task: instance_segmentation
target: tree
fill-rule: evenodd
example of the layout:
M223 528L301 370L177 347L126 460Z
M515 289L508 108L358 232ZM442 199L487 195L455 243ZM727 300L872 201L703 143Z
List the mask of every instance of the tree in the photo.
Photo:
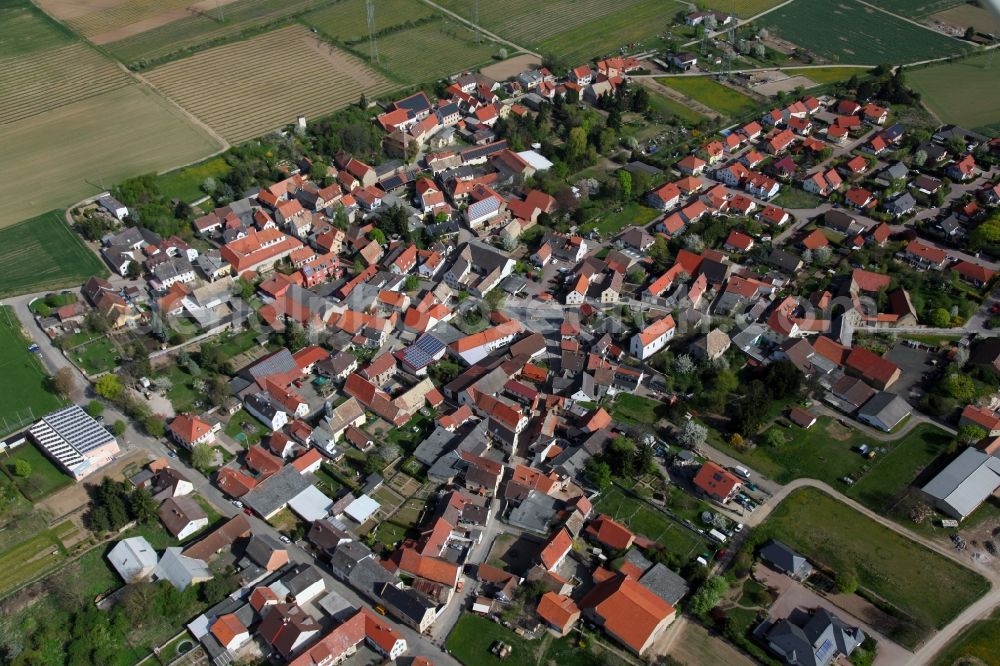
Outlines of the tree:
M199 586L199 594L202 600L207 604L212 606L222 601L229 594L232 584L225 575L219 574Z
M762 444L769 447L777 448L782 446L787 442L782 432L776 427L771 427L761 435L760 439Z
M575 162L584 156L587 146L587 136L584 129L580 127L574 127L569 132L566 145L566 161L571 163Z
M617 173L619 184L619 195L622 200L628 200L632 198L633 188L633 181L631 173L624 169L620 169Z
M295 321L290 321L286 324L283 336L284 346L291 351L297 351L306 346L307 342L306 334L301 324Z
M85 410L90 417L96 418L102 414L105 408L103 403L97 400L90 400L85 409Z
M960 427L957 434L957 440L964 445L969 445L979 441L986 437L988 433L983 428L973 424L967 424Z
M20 459L16 459L13 464L15 477L26 478L32 475L32 466L26 460Z
M917 151L914 155L913 160L914 165L921 167L925 164L928 157L927 152L921 149Z
M64 399L68 399L76 388L76 384L73 369L69 367L61 367L55 374L53 378L53 387L57 394Z
M606 121L606 127L612 130L619 130L622 124L621 111L614 105L609 111Z
M938 308L931 311L929 320L932 326L939 328L945 328L950 326L951 320L951 316L948 310L943 308Z
M689 606L692 613L696 615L703 615L718 605L729 588L728 582L720 576L712 576L704 582L692 598Z
M208 175L203 181L201 185L201 189L207 194L211 195L215 192L217 188L217 184L216 180L212 177Z
M976 386L973 380L967 375L954 372L945 377L942 381L942 388L947 395L961 402L969 403L976 398Z
M118 399L122 394L124 388L116 374L109 374L102 375L95 384L95 391L102 397L112 402Z
M647 251L649 257L657 269L661 271L665 270L667 263L670 258L670 251L666 240L662 235L658 235Z
M142 423L144 431L151 436L157 438L162 438L165 434L165 427L163 419L156 415L151 414L143 418Z
M765 383L772 391L774 396L778 398L787 398L795 395L800 391L802 376L799 370L791 361L781 360L769 364L765 376Z
M382 230L375 228L370 231L369 234L371 240L381 245L385 245L386 240L384 232Z
M631 476L635 471L634 467L637 449L635 443L630 439L624 436L618 436L609 444L606 453L601 457L608 465L614 474L623 477Z
M404 291L410 292L418 289L420 285L420 279L415 275L409 275L404 282Z
M681 428L678 437L678 441L687 448L696 448L704 443L707 439L708 432L706 427L692 420L687 420Z
M754 56L758 59L764 59L766 55L766 47L761 43L755 43L752 48Z
M695 369L695 363L693 358L687 354L682 354L677 357L674 362L674 368L677 373L681 375L689 375L693 373Z
M117 437L123 435L127 427L125 421L119 419L114 422L111 429L113 435Z
M461 367L456 362L446 359L442 359L430 367L428 371L431 378L438 386L443 386L449 383L456 378L461 371Z
M840 571L836 577L836 587L841 594L852 594L856 592L858 588L858 582L856 576L851 571Z
M214 462L215 454L213 450L206 444L196 444L191 451L191 456L192 466L199 471L203 473L207 473L211 471Z
M139 488L132 492L130 499L130 507L132 516L138 521L142 523L150 524L154 522L158 519L158 504L148 489L143 488Z

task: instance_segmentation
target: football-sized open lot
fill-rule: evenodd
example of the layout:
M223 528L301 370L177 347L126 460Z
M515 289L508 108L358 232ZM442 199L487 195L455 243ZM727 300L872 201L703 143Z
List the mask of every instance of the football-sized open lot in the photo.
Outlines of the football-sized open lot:
M518 44L549 54L565 58L575 65L594 57L607 54L628 43L646 41L666 31L676 12L685 10L686 5L674 1L650 0L623 0L611 3L598 0L557 0L546 2L531 0L495 0L479 4L480 24L485 28ZM439 4L472 21L474 11L474 0L442 0Z
M76 287L92 275L107 275L108 271L96 255L90 251L66 223L61 210L55 210L0 230L0 297L21 293L32 293L64 287Z
M312 119L356 102L362 94L373 97L392 89L395 85L353 56L320 40L304 26L293 25L246 40L206 50L185 59L169 63L147 72L147 78L178 103L233 143L249 139L294 122L299 114Z
M676 90L718 112L731 118L738 118L754 110L757 104L754 100L734 89L713 80L707 76L687 76L683 77L672 77L656 78L657 82Z
M774 510L760 529L811 559L837 572L849 571L854 573L862 587L885 600L914 621L914 625L903 635L891 637L911 648L931 631L943 627L990 588L987 580L973 571L889 529L818 490L806 487L789 494Z
M902 64L947 56L960 52L969 45L867 6L856 0L838 0L832 3L825 0L796 0L760 18L759 24L804 49L826 59L843 64L876 65L882 63Z
M0 436L16 431L19 426L30 425L32 421L61 406L61 400L49 390L49 378L38 359L26 349L30 343L21 333L21 324L10 306L0 306Z
M969 59L907 71L906 76L908 83L921 93L923 103L944 122L957 124L970 128L984 128L991 125L995 126L994 135L1000 131L1000 67L994 62L992 67L988 67L989 55L981 55Z

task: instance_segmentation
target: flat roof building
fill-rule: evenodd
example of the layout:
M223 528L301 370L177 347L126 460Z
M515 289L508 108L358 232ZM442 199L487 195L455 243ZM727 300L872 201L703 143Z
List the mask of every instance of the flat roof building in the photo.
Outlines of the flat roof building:
M50 413L29 429L30 435L48 457L77 481L86 477L111 462L120 451L116 438L99 423L77 405L72 405Z

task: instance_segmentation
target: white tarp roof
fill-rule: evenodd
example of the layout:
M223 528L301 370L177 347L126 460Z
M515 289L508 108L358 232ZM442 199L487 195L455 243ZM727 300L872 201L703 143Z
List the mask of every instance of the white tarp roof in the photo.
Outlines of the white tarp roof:
M367 495L362 495L356 499L344 509L345 514L359 524L366 522L380 507L379 503Z
M334 502L313 485L311 485L292 498L288 503L290 509L302 518L310 523L316 520L326 517Z

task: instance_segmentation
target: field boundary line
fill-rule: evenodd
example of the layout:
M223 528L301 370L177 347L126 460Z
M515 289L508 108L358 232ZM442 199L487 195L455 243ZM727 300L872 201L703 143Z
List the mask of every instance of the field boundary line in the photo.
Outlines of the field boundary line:
M195 126L200 128L221 146L217 151L207 156L202 157L188 163L159 172L164 173L195 164L218 155L227 151L231 146L228 141L207 124L182 106L153 84L140 73L131 71L123 64L116 60L117 65L128 73L141 85L149 89L156 95L167 102L171 106L176 109Z
M494 41L514 48L533 56L543 59L542 55L506 39L475 24L453 11L442 6L432 0L421 0L421 1L439 11L457 20L473 30L477 30Z
M964 44L965 41L938 31L928 26L906 17L900 15L878 6L870 3L865 0L857 0L859 4L906 22L935 34L944 36Z

